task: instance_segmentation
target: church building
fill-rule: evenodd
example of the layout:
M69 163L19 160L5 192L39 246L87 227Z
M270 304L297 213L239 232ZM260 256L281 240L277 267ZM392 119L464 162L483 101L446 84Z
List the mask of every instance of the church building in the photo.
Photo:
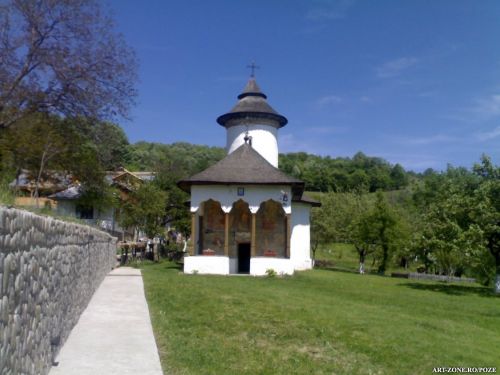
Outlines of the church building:
M245 273L253 275L264 275L272 270L278 274L293 274L295 270L306 270L312 267L310 252L310 211L312 206L319 206L319 203L305 196L303 182L287 175L278 169L278 130L286 125L288 120L277 112L268 104L266 95L261 91L252 75L231 111L217 118L217 122L226 129L226 157L203 171L179 182L179 186L191 195L190 208L192 223L191 245L188 256L184 257L184 273L225 274Z

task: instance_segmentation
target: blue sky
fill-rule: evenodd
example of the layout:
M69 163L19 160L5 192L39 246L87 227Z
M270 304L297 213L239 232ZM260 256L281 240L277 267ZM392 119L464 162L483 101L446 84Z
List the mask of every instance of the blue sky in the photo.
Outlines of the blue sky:
M133 109L131 121L121 121L132 143L141 140L168 143L180 141L217 146L225 146L225 130L215 122L215 118L231 109L249 77L248 64L254 60L261 67L256 72L257 81L273 107L289 119L289 124L279 131L280 152L302 151L323 155L350 157L359 151L371 156L378 156L418 172L427 168L442 169L448 164L470 167L484 153L490 155L496 164L500 164L500 1L444 0L437 1L299 0L210 1L108 0L119 30L137 53L140 61L139 104Z

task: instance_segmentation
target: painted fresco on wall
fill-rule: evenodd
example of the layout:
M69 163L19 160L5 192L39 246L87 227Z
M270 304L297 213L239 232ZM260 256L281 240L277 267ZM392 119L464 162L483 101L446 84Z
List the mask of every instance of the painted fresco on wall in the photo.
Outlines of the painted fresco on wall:
M239 243L250 243L251 239L251 213L248 204L242 200L239 200L234 203L230 213L229 224L229 237L230 241L229 246L229 256L233 257L237 257L237 247Z
M202 253L209 255L224 255L225 220L225 215L221 207L220 203L212 200L204 202L203 212L204 212L202 223ZM207 251L212 249L213 253L209 251Z
M256 218L256 256L265 256L284 257L286 248L286 216L280 203L270 200L261 204Z

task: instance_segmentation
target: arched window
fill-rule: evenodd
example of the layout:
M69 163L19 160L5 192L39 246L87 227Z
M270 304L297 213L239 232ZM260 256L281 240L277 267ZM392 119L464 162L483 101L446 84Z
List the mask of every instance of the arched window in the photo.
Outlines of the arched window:
M256 218L256 256L285 257L286 251L286 216L281 204L272 200L268 200L260 205Z
M201 230L200 232L201 254L208 255L224 255L225 222L225 215L219 202L213 200L209 200L203 203L203 216L201 216L200 225Z

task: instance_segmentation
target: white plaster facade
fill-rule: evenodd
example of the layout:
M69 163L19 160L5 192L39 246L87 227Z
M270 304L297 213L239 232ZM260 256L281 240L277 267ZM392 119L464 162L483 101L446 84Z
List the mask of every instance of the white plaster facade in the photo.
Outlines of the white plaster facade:
M310 253L310 223L309 218L311 205L299 203L282 202L284 191L291 198L291 192L289 186L214 185L210 186L199 186L193 185L191 189L191 213L195 214L197 220L202 211L202 203L210 199L217 201L221 204L222 210L226 213L230 212L235 201L242 200L249 204L250 211L254 214L258 212L261 203L271 199L282 203L283 211L291 216L290 251L289 258L259 257L250 257L250 275L263 277L270 268L278 274L285 275L291 275L297 270L305 270L313 268ZM229 275L237 273L237 258L225 256L201 255L193 255L184 257L184 272L189 273ZM197 245L199 240L197 230L191 240ZM238 187L244 187L244 196L238 196Z
M277 168L278 166L278 153L277 130L276 126L264 124L252 124L250 125L241 124L227 127L227 132L226 149L228 154L230 154L245 143L244 139L247 131L252 140L252 147L270 163Z
M249 275L261 276L271 269L278 274L292 275L295 270L304 270L312 268L310 252L310 224L309 219L311 204L292 202L292 183L284 185L276 185L265 182L245 185L227 184L201 183L190 184L192 223L193 254L184 258L184 273L217 274L227 275L238 272L239 260L249 261ZM247 143L274 167L278 169L278 129L287 124L287 119L277 113L265 102L267 98L259 89L252 76L242 94L238 96L239 101L232 111L218 118L217 122L226 128L226 150L229 155ZM271 200L280 203L286 216L286 250L279 255L261 256L270 254L254 251L261 238L265 241L265 236L259 237L259 229L255 229L255 220L253 226L251 244L253 248L250 258L241 256L238 251L237 258L228 256L229 234L228 215L231 211L234 203L241 200L247 203L254 220L262 203ZM217 255L198 255L206 249L201 249L198 223L203 221L203 203L210 200L219 202L222 210L225 214L225 256ZM248 181L244 179L232 181ZM245 190L241 195L241 188Z
M191 188L191 213L197 212L201 208L201 203L210 199L217 201L221 204L222 210L226 213L230 212L234 202L241 199L248 203L251 213L257 213L261 203L271 199L282 203L283 208L286 214L291 214L292 209L290 204L291 190L290 186L256 185L193 185ZM244 187L244 196L238 196L238 188ZM283 203L283 195L286 194L289 200Z
M193 274L213 274L226 275L230 274L230 258L225 256L204 256L200 255L198 256L189 256L184 258L184 273Z
M292 211L291 222L292 230L290 244L290 259L293 264L293 268L296 270L304 270L312 268L312 262L310 254L310 213L311 205L300 203L292 203Z

